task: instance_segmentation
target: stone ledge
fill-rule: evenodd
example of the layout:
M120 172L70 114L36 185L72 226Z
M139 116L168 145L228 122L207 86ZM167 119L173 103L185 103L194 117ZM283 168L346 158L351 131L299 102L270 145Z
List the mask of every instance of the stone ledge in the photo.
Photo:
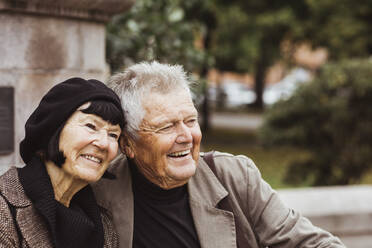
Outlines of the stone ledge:
M305 215L315 216L333 214L348 214L364 212L372 212L372 185L355 185L351 186L344 186L322 187L277 190L284 201L289 205L301 211Z
M360 185L356 186L319 187L310 188L278 190L279 195L286 205L298 211L307 218L315 225L320 227L338 236L348 247L359 248L364 248L369 247L372 242L372 185Z
M80 0L78 1L72 0L0 0L0 12L10 12L34 14L52 16L56 16L72 18L95 20L101 22L106 22L114 15L123 12L133 5L135 0Z

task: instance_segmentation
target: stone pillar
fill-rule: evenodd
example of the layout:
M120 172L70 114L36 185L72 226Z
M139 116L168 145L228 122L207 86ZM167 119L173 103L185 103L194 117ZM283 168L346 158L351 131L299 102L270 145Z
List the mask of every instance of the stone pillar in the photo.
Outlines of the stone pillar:
M53 85L71 77L93 78L101 80L105 80L109 74L109 70L105 60L105 24L113 15L127 10L135 0L23 0L0 0L0 95L4 92L13 94L14 102L0 106L0 131L5 132L9 129L8 124L12 122L14 131L14 148L6 151L0 151L0 175L11 165L22 166L23 162L19 155L19 144L24 136L24 125L31 112L35 109L41 98ZM13 121L6 120L5 114L9 113L10 106L13 105ZM0 143L10 142L0 132Z

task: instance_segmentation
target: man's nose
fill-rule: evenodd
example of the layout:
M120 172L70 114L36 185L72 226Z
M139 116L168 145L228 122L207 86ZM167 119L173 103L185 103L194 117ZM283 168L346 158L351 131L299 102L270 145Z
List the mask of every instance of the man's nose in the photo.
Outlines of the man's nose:
M177 128L178 134L176 141L178 143L191 143L193 139L192 137L191 130L185 123L181 123Z

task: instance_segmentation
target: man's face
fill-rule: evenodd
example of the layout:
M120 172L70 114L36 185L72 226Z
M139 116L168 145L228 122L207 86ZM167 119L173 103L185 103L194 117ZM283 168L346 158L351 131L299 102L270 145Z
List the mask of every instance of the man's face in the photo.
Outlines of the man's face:
M120 136L121 130L119 125L113 125L98 116L91 114L86 114L78 110L77 109L68 120L63 128L60 136L59 147L66 157L66 161L62 166L62 170L73 177L90 183L99 180L107 168L112 159L117 155L118 143L118 137Z
M189 178L195 174L199 153L201 138L202 137L197 117L197 111L194 106L189 93L185 89L173 91L167 94L151 93L143 102L143 106L145 111L145 115L138 132L139 139L128 139L125 149L126 154L135 161L139 169L149 181L163 188L168 189L183 185L187 182Z

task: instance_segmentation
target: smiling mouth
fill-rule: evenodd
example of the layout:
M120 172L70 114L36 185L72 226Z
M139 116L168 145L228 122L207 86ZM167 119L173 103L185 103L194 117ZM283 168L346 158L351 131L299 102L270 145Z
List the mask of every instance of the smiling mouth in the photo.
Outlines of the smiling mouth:
M190 149L187 150L178 152L171 153L166 156L168 156L174 158L178 158L188 156L186 155L190 154Z
M84 154L80 156L84 157L86 159L96 163L100 163L98 164L102 163L102 159L91 155Z

